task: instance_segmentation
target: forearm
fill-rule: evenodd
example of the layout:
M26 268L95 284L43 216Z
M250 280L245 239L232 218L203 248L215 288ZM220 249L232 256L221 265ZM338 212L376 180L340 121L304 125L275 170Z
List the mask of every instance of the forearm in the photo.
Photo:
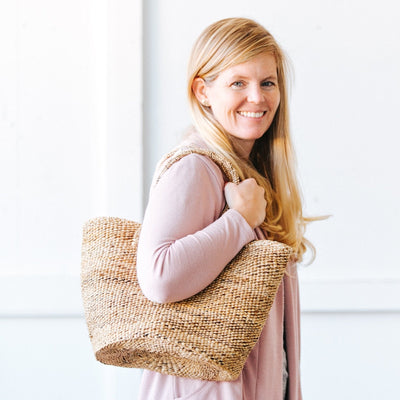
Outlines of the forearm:
M151 300L162 303L179 301L198 293L212 282L229 262L240 250L246 244L255 238L254 232L240 214L233 210L229 210L226 214L202 230L177 240L157 244L150 242L142 245L138 254L138 276L144 294Z

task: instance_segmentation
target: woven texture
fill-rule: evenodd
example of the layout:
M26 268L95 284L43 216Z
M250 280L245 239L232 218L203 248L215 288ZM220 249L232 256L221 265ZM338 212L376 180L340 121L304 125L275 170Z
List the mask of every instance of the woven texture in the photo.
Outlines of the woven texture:
M162 373L197 379L224 381L234 380L239 376L248 355L258 340L280 284L292 250L289 246L274 241L256 240L245 246L214 281L202 291L186 300L168 304L153 303L142 294L136 275L136 254L141 225L132 221L110 217L101 217L90 220L84 225L83 234L81 282L86 321L96 358L105 364L148 369ZM206 152L191 149L167 155L157 170L160 175L182 156L195 152L202 154ZM231 172L223 171L230 179L236 181ZM214 160L224 170L220 163Z

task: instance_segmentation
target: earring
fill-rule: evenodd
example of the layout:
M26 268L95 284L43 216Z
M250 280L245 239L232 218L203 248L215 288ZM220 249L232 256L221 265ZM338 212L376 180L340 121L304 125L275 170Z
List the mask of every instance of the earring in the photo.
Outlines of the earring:
M202 103L205 107L209 107L210 105L207 99L204 99L201 101Z

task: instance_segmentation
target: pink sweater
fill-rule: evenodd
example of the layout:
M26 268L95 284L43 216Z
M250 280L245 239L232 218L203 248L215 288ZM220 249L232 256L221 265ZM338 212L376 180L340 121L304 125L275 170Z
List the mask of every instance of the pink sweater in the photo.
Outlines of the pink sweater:
M138 250L137 271L139 282L144 294L151 300L157 302L174 302L190 297L203 289L213 281L227 264L245 244L257 238L265 238L260 229L253 231L244 218L235 210L230 210L220 216L225 204L223 192L225 180L220 168L205 156L194 154L185 157L172 166L152 190L143 223ZM287 400L301 400L299 373L300 341L299 334L299 303L297 273L295 265L289 265L288 273L279 289L268 319L258 342L251 352L239 379L232 382L212 382L169 376L146 370L143 373L139 399L146 400L282 400L282 374L284 339L288 362L289 379L287 389Z

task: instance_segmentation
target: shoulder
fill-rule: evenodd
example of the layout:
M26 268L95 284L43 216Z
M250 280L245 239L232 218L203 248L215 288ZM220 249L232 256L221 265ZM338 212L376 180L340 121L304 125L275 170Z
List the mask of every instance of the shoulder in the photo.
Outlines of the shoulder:
M150 193L149 202L150 208L154 210L156 208L161 209L175 215L179 214L180 220L184 220L197 218L199 223L195 226L197 230L205 227L219 217L225 205L224 188L225 183L223 174L219 167L209 158L205 156L197 154L189 154L174 163L163 173L158 181L154 182Z
M205 155L193 153L185 156L170 166L159 178L158 184L167 181L175 180L184 184L195 184L201 186L205 184L213 184L219 187L223 187L225 183L225 179L224 175L219 167L215 162Z

